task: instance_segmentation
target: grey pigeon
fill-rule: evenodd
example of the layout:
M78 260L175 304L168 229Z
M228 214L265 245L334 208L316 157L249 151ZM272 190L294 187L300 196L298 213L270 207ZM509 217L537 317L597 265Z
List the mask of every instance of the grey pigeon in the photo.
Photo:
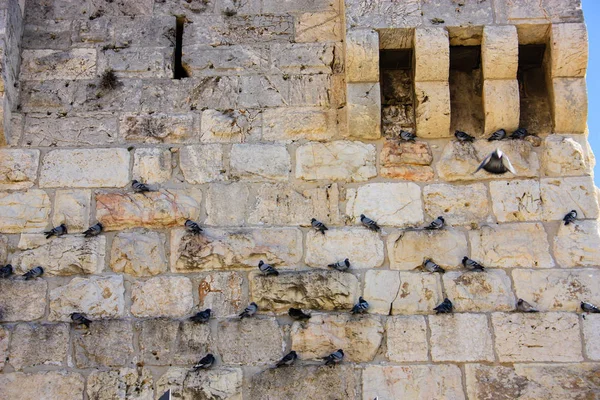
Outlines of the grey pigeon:
M240 319L242 319L246 317L251 317L256 314L257 310L258 312L258 307L256 303L252 302L245 308L243 312L239 314Z
M581 302L581 304L580 305L582 310L589 313L600 313L600 308L590 303L586 302Z
M215 361L215 357L211 354L209 353L204 357L196 364L192 367L194 371L198 371L202 369L209 369L213 365Z
M416 137L417 136L413 133L403 130L401 130L400 135L400 139L403 141L409 141L414 142Z
M348 258L345 259L345 260L330 264L328 264L328 267L330 267L342 272L343 272L347 271L350 267L350 263Z
M149 186L136 180L133 180L132 183L132 188L135 193L139 193L150 192L151 190Z
M467 133L462 131L456 130L454 134L458 141L463 142L473 142L475 139L475 137L470 135Z
M86 328L90 328L89 327L92 322L92 321L85 316L85 314L81 313L72 313L70 317L71 317L72 322L77 325L85 325Z
M193 221L188 219L189 220L186 220L184 225L186 230L187 231L194 234L199 234L203 231L200 227L199 224Z
M538 310L534 308L531 304L524 300L519 298L517 302L517 306L516 307L517 311L527 313L535 313L539 312Z
M509 159L501 150L497 149L485 158L478 167L475 171L474 174L478 172L481 169L493 174L503 174L509 171L514 174L517 174Z
M44 232L45 236L46 234L46 239L48 239L53 236L59 237L64 235L67 234L67 228L65 224L62 224L58 226L53 228L49 231Z
M359 299L358 303L354 305L351 311L352 314L362 314L367 312L369 307L369 305L367 301L362 298L364 297L359 297Z
M475 272L479 272L484 271L484 267L482 265L466 256L462 258L462 262L463 266L470 271Z
M10 264L8 264L1 268L0 269L0 279L5 279L9 277L13 274L14 271L12 265Z
M314 218L312 218L311 221L311 225L315 230L320 232L325 235L325 231L329 229L322 223Z
M303 312L301 309L293 308L289 308L288 313L288 315L292 318L296 320L306 320L311 318L311 315Z
M196 323L205 323L209 321L211 314L211 310L212 309L208 308L206 310L202 311L201 311L190 317L190 320Z
M86 238L97 236L103 231L103 225L99 222L94 225L90 227L85 231L83 233Z
M436 314L448 313L452 313L453 309L453 305L451 301L447 298L445 298L444 301L434 308L436 312Z
M578 214L576 210L572 210L564 216L563 220L565 224L566 225L567 225L574 222L576 219Z
M338 350L325 357L321 359L325 361L325 365L333 365L338 364L342 361L344 357L344 353L342 349L338 349Z
M523 128L519 128L513 132L510 136L511 139L521 140L525 138L528 134L527 130Z
M436 230L444 228L445 220L442 216L438 216L435 220L432 221L429 225L425 227L425 229L432 230Z
M504 129L500 129L496 131L488 138L488 141L498 141L504 139L506 136L506 132Z
M266 276L277 276L280 274L279 273L274 267L269 264L265 263L261 260L260 260L258 264L259 269L262 274Z
M44 272L43 268L40 266L38 266L26 272L23 276L25 280L29 280L37 278L42 276Z
M277 361L276 367L286 366L290 366L291 365L296 361L298 357L296 352L295 351L291 351L286 355L278 362Z
M360 215L360 220L363 225L370 230L375 231L380 231L380 228L377 223L373 220L367 217L363 214Z
M445 270L440 266L434 262L430 259L427 259L423 261L423 268L429 272L435 273L437 272L441 273L445 273Z

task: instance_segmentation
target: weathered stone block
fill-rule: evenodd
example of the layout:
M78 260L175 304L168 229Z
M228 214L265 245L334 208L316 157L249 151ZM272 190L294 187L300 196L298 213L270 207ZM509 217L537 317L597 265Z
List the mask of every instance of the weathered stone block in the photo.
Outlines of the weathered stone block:
M8 252L8 237L5 235L0 235L0 264L6 264L7 260Z
M200 140L205 143L239 143L257 140L260 138L260 121L262 113L254 110L227 110L223 111L219 110L207 109L202 112L201 119Z
M200 44L196 45L186 46L186 50L183 54L182 59L182 63L189 75L196 76L246 75L251 73L256 74L265 71L269 66L269 48L259 45L234 45L222 47L208 48L204 45Z
M153 397L152 376L150 370L143 368L137 370L133 368L122 368L117 370L103 371L94 371L87 377L87 392L88 398L98 400L125 399L144 399L151 400Z
M590 168L582 146L575 137L554 134L546 137L544 142L543 165L543 170L546 176L556 177L590 175Z
M446 315L435 315L429 317L429 324L431 331L431 336L430 340L432 360L437 362L442 361L464 362L481 361L494 361L494 356L492 346L492 339L487 320L487 316L482 314L448 314ZM469 332L468 336L464 332Z
M58 226L64 223L67 225L69 233L81 232L85 230L89 227L89 219L91 204L91 190L56 190L54 198L54 211L52 219L52 226Z
M289 43L283 44L278 43L271 45L271 54L278 54L273 59L273 66L276 70L288 73L303 74L331 74L335 59L334 44L328 43Z
M442 27L419 27L414 30L414 78L415 82L425 82L430 81L447 82L449 77L450 49L448 31Z
M67 324L38 324L34 325L28 324L19 324L13 329L11 348L9 356L11 365L17 370L21 370L27 367L32 367L40 365L65 365L69 348L69 328Z
M194 303L192 291L192 282L186 277L170 277L162 276L149 279L145 282L137 281L132 284L132 292L131 296L132 302L131 309L131 313L138 317L181 317L189 314Z
M415 90L415 115L416 133L419 137L426 138L437 138L450 137L450 92L448 82L436 81L438 82L415 82L414 86Z
M224 317L237 315L244 304L248 303L247 299L248 297L244 292L244 280L241 274L234 272L212 272L201 280L198 289L198 293L199 303L198 308L203 310L209 307L216 315Z
M295 19L295 41L299 43L306 42L310 43L324 41L340 41L342 29L341 24L341 18L337 12L321 12L317 13L305 13L298 15Z
M132 173L133 178L143 182L160 183L167 181L171 178L172 162L171 152L167 149L155 148L144 148L140 149L136 149L134 155L134 161Z
M275 280L271 277L264 277L258 274L252 274L250 278L252 298L259 306L261 310L271 310L277 312L285 312L291 307L306 309L327 310L337 310L350 309L353 305L358 296L359 286L358 280L353 274L334 271L311 271L309 272L282 272Z
M537 1L515 2L502 2L494 5L494 9L496 16L496 21L503 23L508 22L520 24L546 24L549 22L580 22L583 18L581 7L581 1L577 0L573 1L555 0L545 0L541 2Z
M238 104L240 107L249 108L279 107L287 105L286 98L289 94L291 77L288 75L284 80L282 75L268 76L270 75L250 75L250 76L240 76L240 96Z
M379 83L348 83L346 87L347 115L347 119L348 133L350 137L365 140L377 139L381 137L381 96Z
M585 77L588 61L588 39L586 27L584 23L565 23L563 24L552 24L550 31L550 55L550 73L552 77Z
M326 143L317 143L313 142L305 144L299 147L296 152L296 178L307 180L331 180L364 181L376 175L375 159L376 160L375 146L359 142L339 141Z
M387 319L386 326L386 345L387 349L386 356L390 362L415 362L428 361L428 354L427 331L426 321L424 316L395 316Z
M39 150L3 149L0 152L0 190L15 189L21 190L32 187L36 178L39 162L40 154Z
M490 182L490 191L493 211L496 217L497 221L502 222L527 221L540 220L542 212L542 204L539 181L535 180L512 180L508 181L494 181Z
M207 213L206 224L210 225L233 226L239 226L244 224L246 217L246 208L249 206L250 196L249 188L245 185L240 183L234 183L230 184L213 184L209 186L206 196L206 211ZM235 198L235 202L230 200Z
M59 114L59 118L45 114L27 114L25 118L23 139L25 144L29 146L73 147L82 146L96 146L113 144L117 142L118 120L116 116L112 114L98 113L84 113L73 115L69 114L65 115Z
M263 113L263 127L262 140L269 141L275 141L290 142L303 139L319 141L320 140L329 140L335 135L337 128L337 118L336 113L330 110L326 110L314 108L296 107L286 107L282 108L265 109Z
M487 195L487 187L483 184L479 183L470 185L457 186L446 184L436 184L426 186L423 190L423 198L425 211L432 220L439 216L444 216L446 223L451 224L464 225L487 220L490 210L490 206Z
M583 328L583 336L585 344L585 353L587 357L593 360L600 360L600 315L589 314L581 321Z
M46 304L47 282L40 279L32 281L8 280L0 280L0 320L8 322L23 321L32 321L43 317L45 313Z
M17 372L0 375L0 397L8 399L37 400L48 400L62 398L82 398L84 391L84 380L83 376L77 373L64 371L44 371L46 372L26 373Z
M400 272L400 289L392 305L392 315L409 314L427 314L433 312L433 308L443 300L442 291L442 286L438 274L424 273Z
M586 86L585 78L552 78L551 101L554 119L554 133L584 133L587 125L588 106Z
M444 21L442 24L446 25L450 28L456 27L465 28L470 25L493 25L494 17L493 5L487 2L475 3L469 1L457 3L452 0L424 0L421 5L422 13L424 16L423 22L426 24L436 25L440 22L431 17L435 17Z
M190 368L183 368L171 367L167 371L156 383L156 391L157 395L164 393L170 389L173 397L185 400L192 400L204 397L209 398L217 398L225 400L242 400L242 388L243 374L241 368L221 368L204 371L200 374L190 374Z
M233 176L238 176L243 178L283 180L288 180L291 170L291 163L290 156L285 146L281 145L255 144L234 144L231 150L230 157L230 164Z
M225 320L219 322L217 331L216 344L218 351L221 356L223 363L228 364L254 365L261 364L270 364L276 362L283 356L284 344L282 332L275 318L251 318L241 320L237 319ZM268 337L270 340L263 340ZM247 345L252 342L252 346Z
M179 153L180 167L187 182L193 184L199 184L209 182L225 180L226 178L225 172L226 172L223 160L223 150L221 145L217 144L204 144L202 145L195 145L183 147Z
M7 233L38 232L46 228L51 210L51 203L48 195L42 190L33 189L25 192L0 193L0 232Z
M386 140L381 151L381 165L388 166L395 166L404 164L423 165L431 165L433 158L431 150L427 142L408 142L393 140Z
M369 313L389 315L393 303L398 295L400 287L400 276L397 271L379 270L368 270L365 275L364 298L368 299L369 305Z
M102 72L108 70L113 70L117 76L125 78L168 78L172 77L172 59L173 49L166 47L143 47L139 48L134 47L122 49L109 49L101 51L98 55L97 64L98 71Z
M490 79L515 79L517 75L518 63L518 50L519 40L516 27L514 25L498 26L493 26L484 26L481 46L482 68L483 78L487 80Z
M96 49L90 49L80 48L66 51L56 50L23 50L21 56L21 79L26 80L44 80L59 79L66 80L93 79L96 75Z
M513 314L495 313L491 315L496 339L496 349L500 362L539 362L552 361L557 362L582 361L582 346L579 328L578 315L566 313L545 313L533 314L517 313Z
M346 23L347 29L361 27L384 28L404 28L416 26L422 24L422 17L421 2L417 0L408 0L400 4L392 0L383 0L377 3L366 3L359 1L349 1L346 5Z
M485 117L485 125L484 132L489 135L499 129L505 129L508 131L516 130L519 126L520 107L519 98L519 87L517 79L489 80L485 79L483 85L483 106Z
M347 82L379 82L379 36L377 32L373 30L350 30L346 36L346 76Z
M88 330L76 331L73 341L75 356L75 365L79 368L110 367L128 366L134 353L133 342L133 331L131 322L122 320L102 320L93 322Z
M157 232L147 231L130 231L128 232L119 232L113 240L111 252L110 266L113 271L119 273L125 273L135 276L151 276L159 274L166 271L167 267L167 263L165 253L165 238L163 234Z
M188 114L174 115L170 114L154 113L150 115L126 114L119 119L120 133L121 138L128 142L153 143L186 143L192 140L194 135L193 128L193 116ZM157 107L157 111L165 111Z
M408 181L423 182L432 181L435 175L432 167L427 166L405 165L398 165L389 167L383 166L380 169L380 176L386 178L398 179Z
M502 270L494 269L487 269L483 272L457 271L450 271L442 275L442 277L447 296L452 300L456 312L510 311L515 309L516 300L512 292L510 277Z
M6 359L7 359L9 354L8 351L9 351L10 331L4 327L0 327L0 371L2 371L4 367Z
M544 220L562 220L565 214L574 209L577 211L579 218L598 218L598 200L595 194L595 187L591 177L568 177L560 179L554 178L542 179L540 184L542 203L543 201L543 213L542 215Z
M384 262L384 254L383 243L378 234L363 228L345 228L343 229L329 229L324 235L316 231L311 231L307 234L306 243L306 253L305 260L306 264L315 267L327 267L327 265L344 259L349 257L352 267L359 269L378 267Z
M553 248L555 257L558 264L562 267L594 267L600 265L600 229L596 220L580 221L565 226L562 222L559 227L558 232L554 238L554 244Z

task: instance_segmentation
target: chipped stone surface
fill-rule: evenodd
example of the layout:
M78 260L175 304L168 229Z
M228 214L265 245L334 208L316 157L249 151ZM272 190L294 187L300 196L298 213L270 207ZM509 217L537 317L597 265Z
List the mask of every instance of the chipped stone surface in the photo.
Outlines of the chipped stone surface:
M484 79L515 79L517 75L518 63L518 50L519 40L516 27L512 25L505 26L484 26L481 45L482 55L482 71Z
M553 251L557 262L561 267L594 267L600 265L600 229L596 220L588 220L584 221L578 221L565 226L562 222L554 239Z
M546 176L557 177L568 176L590 175L590 166L588 165L582 145L573 137L565 135L558 135L554 134L547 136L544 142L543 165L543 170Z
M552 81L551 96L552 94L552 106L554 121L554 133L584 133L587 125L588 108L586 84L585 78L554 78Z
M539 181L533 180L512 180L508 181L496 181L490 182L490 193L492 200L492 208L498 222L531 221L541 219L542 209L542 204Z
M50 199L46 192L42 190L32 189L25 192L8 192L0 193L0 232L7 233L36 232L42 231L47 225L49 219L51 208L51 204Z
M441 283L438 274L405 272L400 272L400 289L392 305L392 315L407 314L427 314L433 312L433 308L443 300Z
M282 332L275 318L269 318L265 319L255 317L243 319L232 319L220 321L218 325L216 341L216 346L223 362L227 364L255 365L260 364L271 364L277 361L283 357L284 344L283 339ZM268 337L270 340L263 340ZM252 346L247 345L252 342Z
M366 140L377 139L381 137L381 96L379 82L375 83L348 83L346 91L347 104L348 134L351 137Z
M200 134L200 140L205 143L239 143L256 139L259 133L261 113L256 112L252 110L227 110L223 111L219 110L207 109L202 112Z
M450 53L448 31L442 27L421 27L414 30L414 64L415 82L440 81L438 82L448 81L449 74Z
M520 107L519 98L519 84L517 79L490 80L484 80L482 98L485 117L485 126L484 130L486 134L490 134L499 129L505 129L508 131L512 131L518 128L519 124Z
M0 371L2 371L5 365L5 362L7 358L9 353L8 352L10 337L10 331L3 327L0 327Z
M204 371L200 374L190 374L190 368L171 367L156 381L156 392L161 394L170 389L172 394L173 398L179 398L183 400L192 400L200 398L232 400L242 400L242 380L243 376L241 368L221 368Z
M415 82L415 111L416 133L419 137L428 138L441 138L450 136L450 92L448 82L437 81L435 82Z
M300 107L286 107L284 108L278 108L266 109L263 113L263 127L262 140L282 142L290 142L303 139L319 141L331 139L336 132L336 128L337 118L334 112L316 108Z
M395 316L387 319L385 328L386 332L386 345L387 349L386 356L389 361L394 362L415 362L428 361L427 325L424 316Z
M135 276L151 276L159 274L167 270L167 263L165 253L165 235L157 232L141 230L143 231L133 231L119 232L113 240L110 257L110 266L113 271L119 273L125 273Z
M90 49L80 48L67 51L53 50L25 50L22 52L21 75L21 79L28 80L38 80L61 79L67 80L88 79L94 78L96 73L96 49Z
M100 400L123 399L139 399L150 400L153 398L152 377L151 372L145 368L141 368L139 371L133 368L121 368L121 369L106 371L94 371L88 376L87 383L87 394L90 399Z
M384 262L384 247L382 241L377 233L370 231L365 228L344 228L342 229L329 229L324 235L319 232L312 230L307 234L306 241L306 250L305 263L313 267L319 267L326 268L328 264L334 263L349 257L351 268L360 269L378 267Z
M379 36L377 32L372 30L357 30L346 33L346 76L348 82L379 82Z
M426 166L404 165L387 167L381 166L380 175L385 178L389 178L409 181L422 182L432 181L434 178L434 171L432 167Z
M486 220L490 210L490 206L487 195L487 188L483 183L468 185L456 186L445 184L436 184L426 186L423 190L423 194L424 208L430 219L434 219L438 216L443 216L448 224L464 225Z
M277 180L287 180L291 171L291 166L290 155L284 146L277 145L253 144L234 144L231 150L230 157L230 163L233 175L244 178L257 179L263 178Z
M300 14L295 20L295 38L296 42L306 42L331 41L339 41L341 37L341 19L337 12L324 12L314 13L313 12Z
M223 153L222 146L218 144L205 144L188 146L182 148L179 155L180 163L180 167L187 182L193 184L197 184L209 182L225 180L225 169L223 161Z
M58 226L63 223L67 225L69 233L82 232L86 230L89 226L89 218L91 198L91 190L68 190L56 190L54 198L54 211L52 219L52 226Z
M171 153L168 149L152 148L144 148L140 149L136 149L134 155L134 161L132 173L133 178L143 182L156 183L161 183L167 181L171 178Z
M116 367L129 365L134 352L133 343L133 331L131 322L122 320L103 320L99 321L94 321L90 326L89 330L78 331L73 339L75 358L74 356L75 365L79 368L110 367Z
M249 189L246 185L239 183L234 183L230 184L216 184L210 185L206 195L206 211L208 215L206 220L206 224L211 225L236 226L243 225L246 217L246 209L249 205L250 195ZM237 201L230 201L234 199Z
M386 140L381 151L381 164L387 166L395 166L404 164L421 165L431 165L433 158L431 150L427 142L417 141L419 142L408 142L392 140Z
M364 181L376 175L375 159L376 161L375 146L358 142L338 141L327 143L317 143L313 142L305 144L299 147L296 152L296 176L299 179L310 180L331 180Z
M119 122L120 130L120 136L128 142L150 143L154 144L159 143L186 143L192 140L194 135L193 128L193 119L192 115L183 114L177 115L157 113L153 113L149 115L140 114L126 114L121 117Z
M175 317L181 317L189 313L193 305L192 282L186 277L170 277L162 276L152 278L144 282L136 281L132 286L132 292L131 296L132 302L131 309L131 313L137 317L160 317L164 316Z
M0 282L0 310L2 311L0 315L0 320L8 322L23 321L32 321L43 317L45 313L46 305L47 282L40 279L30 281L10 280L2 279Z
M489 361L494 361L494 356L492 346L492 339L486 315L482 314L445 314L429 316L429 326L431 330L431 354L433 361L452 361L456 362Z
M12 333L12 337L11 350L9 356L11 365L17 370L22 370L27 367L32 367L40 365L53 365L58 366L65 365L69 347L69 328L67 324L25 324L21 323L16 326ZM36 345L43 342L42 346Z
M68 147L108 145L117 143L118 119L114 114L96 113L82 113L70 114L64 113L58 118L45 114L30 113L26 115L24 123L23 141L26 146Z
M593 360L600 360L600 315L588 314L584 319L580 321L583 327L583 336L585 344L585 353L587 357Z
M456 312L512 311L515 308L516 300L512 292L510 278L503 270L493 269L487 269L483 272L459 271L450 271L442 275L442 277L447 296L452 300Z
M584 23L567 23L563 24L552 24L550 30L551 39L550 44L550 49L552 56L550 59L550 73L552 77L584 77L586 73L588 61L588 39L586 27Z
M234 272L212 272L201 280L198 287L199 309L204 309L209 308L217 315L225 317L237 315L243 304L247 303L247 297L244 293L243 288L245 283L241 274Z
M14 372L0 375L0 397L8 399L39 400L48 400L62 398L82 398L84 391L84 377L78 373L63 371L43 371L45 372L26 373Z
M30 150L2 149L0 152L0 190L13 189L26 189L32 187L36 178L40 155L40 150Z
M595 187L591 177L569 177L560 179L554 178L542 179L540 185L543 204L543 220L562 220L565 214L574 208L577 212L579 218L598 218L598 201L595 192Z
M364 298L368 299L369 305L369 313L374 313L378 314L389 315L392 304L398 295L400 288L400 276L397 271L379 270L368 270L365 275Z

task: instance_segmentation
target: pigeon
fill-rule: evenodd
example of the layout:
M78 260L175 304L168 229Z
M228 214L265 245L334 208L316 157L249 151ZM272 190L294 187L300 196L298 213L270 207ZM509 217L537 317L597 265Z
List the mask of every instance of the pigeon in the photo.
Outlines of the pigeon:
M454 135L455 135L459 142L473 142L475 139L475 137L470 135L465 132L457 130L456 130Z
M527 130L523 128L519 128L513 132L510 136L511 139L521 140L525 138L528 134Z
M311 318L311 315L303 312L301 309L293 308L289 308L288 313L288 315L292 318L296 320L306 320Z
M426 271L434 273L437 272L441 273L445 273L445 270L437 264L430 259L426 259L425 261L424 259L423 266Z
M64 235L67 234L67 228L65 224L61 224L60 226L52 228L50 231L43 232L46 236L46 240L53 236L59 237Z
M311 224L313 228L317 231L322 232L320 233L325 234L325 231L329 229L322 223L314 218L311 219Z
M493 174L503 174L509 171L514 174L517 174L509 159L501 150L497 149L488 155L481 163L478 167L473 174L477 173L482 168L486 171Z
M493 141L497 140L498 141L504 139L506 136L506 132L504 129L500 129L496 131L488 138L488 141Z
M133 192L138 193L150 192L151 190L149 186L136 180L133 180L132 183Z
M564 216L563 220L565 224L566 225L567 225L574 222L576 220L577 216L577 212L576 210L572 210Z
M97 236L103 231L103 225L100 223L96 223L96 224L90 227L85 231L83 233L86 238Z
M438 216L435 220L432 221L429 225L425 227L425 229L432 230L436 230L444 228L445 220L442 216Z
M586 302L581 302L581 304L580 305L582 310L589 313L600 313L600 308L590 303Z
M470 271L477 272L479 272L484 271L484 267L482 265L466 256L462 258L462 262L463 266Z
M204 357L196 364L192 367L194 371L198 371L202 369L207 369L211 368L215 361L215 357L213 355L209 353Z
M85 325L86 328L90 328L89 327L92 322L92 321L85 316L85 314L81 313L72 313L70 317L71 317L72 322L77 325Z
M367 301L362 298L364 297L359 297L359 302L353 306L352 310L351 311L352 314L362 314L368 311L369 305Z
M12 275L14 271L13 272L13 268L11 264L7 264L7 265L1 268L0 269L0 279L5 279Z
M322 358L322 360L325 360L325 365L334 365L339 363L343 360L344 356L344 353L342 349L338 349L338 350L325 357Z
M261 273L265 276L269 276L273 275L274 276L279 276L279 272L271 265L266 263L264 263L261 259L258 264L259 269Z
M298 357L296 352L295 351L291 351L286 355L278 362L277 361L276 367L286 366L290 366L291 365L296 361Z
M328 264L328 267L330 267L342 272L343 272L347 271L350 267L350 263L348 258L344 259L346 260L335 262L337 263Z
M30 270L23 275L23 278L24 276L25 280L29 280L37 278L43 275L44 271L41 265Z
M380 231L380 228L377 223L373 220L367 217L363 214L360 215L360 220L363 225L370 230L375 231Z
M208 308L206 310L202 311L201 311L190 317L190 320L196 323L205 323L209 321L211 314L211 310L212 309Z
M194 234L199 234L203 231L200 227L199 224L193 221L188 219L189 220L186 220L184 225L186 230L187 231Z
M534 308L531 304L524 300L520 298L519 298L517 302L517 306L516 307L517 311L527 313L535 313L539 312L538 310Z
M245 317L252 317L258 311L258 307L256 303L254 302L253 302L249 304L241 314L239 314L240 319L242 319Z
M452 313L453 309L453 305L451 301L447 298L445 298L444 301L434 308L436 312L436 314L448 313Z
M401 140L404 141L409 141L414 142L416 137L417 136L413 133L407 131L401 130L400 135L399 135Z

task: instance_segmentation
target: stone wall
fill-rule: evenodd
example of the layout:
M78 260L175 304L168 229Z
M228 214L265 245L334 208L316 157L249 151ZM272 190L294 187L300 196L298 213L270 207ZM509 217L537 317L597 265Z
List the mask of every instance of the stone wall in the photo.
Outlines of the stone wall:
M594 399L600 391L600 317L579 313L580 300L600 304L600 233L597 195L592 176L594 157L586 140L586 95L587 37L579 0L378 0L84 0L27 0L22 9L16 0L0 2L0 21L5 21L3 59L5 147L0 149L0 264L10 262L19 274L42 264L45 276L29 281L13 278L0 280L0 399L156 399L169 388L178 399ZM482 158L499 146L515 165L516 175L472 174ZM380 79L379 53L384 50L410 54L410 69ZM478 46L480 62L474 71L449 70L459 46ZM531 121L529 140L484 141L497 128L515 129L523 121ZM527 77L524 46L544 47L534 84ZM339 348L345 349L346 360L336 368L323 367L319 358ZM214 369L193 374L190 367L209 351L218 358ZM301 359L293 368L272 369L274 363L293 348ZM472 144L455 142L452 130L462 124L479 139ZM369 314L355 317L348 312L361 294L371 303ZM309 322L294 322L286 315L289 306L312 310ZM487 266L486 272L465 272L460 263L465 254ZM88 330L69 324L72 312L83 312L94 321ZM187 317L207 307L215 313L209 324L193 324ZM518 297L536 305L542 311L533 315L514 312ZM432 309L446 297L454 301L454 315L435 315ZM421 271L423 258L431 258L448 271L442 275ZM272 263L281 273L277 278L258 275L257 261ZM70 234L46 240L42 231L65 222ZM260 306L257 316L239 321L237 315L252 300ZM101 236L85 239L81 232L99 220L106 229ZM437 232L420 229L440 214L449 226ZM359 225L363 212L384 228L376 234ZM199 221L205 231L197 237L182 228L187 218ZM334 271L326 265L348 257L353 265L348 273ZM135 178L158 190L136 195L129 186ZM398 127L416 131L416 143L398 141ZM324 236L309 229L313 216L330 226ZM560 220L572 208L578 211L579 221L566 227ZM546 106L548 116L542 123L531 116ZM118 83L102 77L113 70Z

